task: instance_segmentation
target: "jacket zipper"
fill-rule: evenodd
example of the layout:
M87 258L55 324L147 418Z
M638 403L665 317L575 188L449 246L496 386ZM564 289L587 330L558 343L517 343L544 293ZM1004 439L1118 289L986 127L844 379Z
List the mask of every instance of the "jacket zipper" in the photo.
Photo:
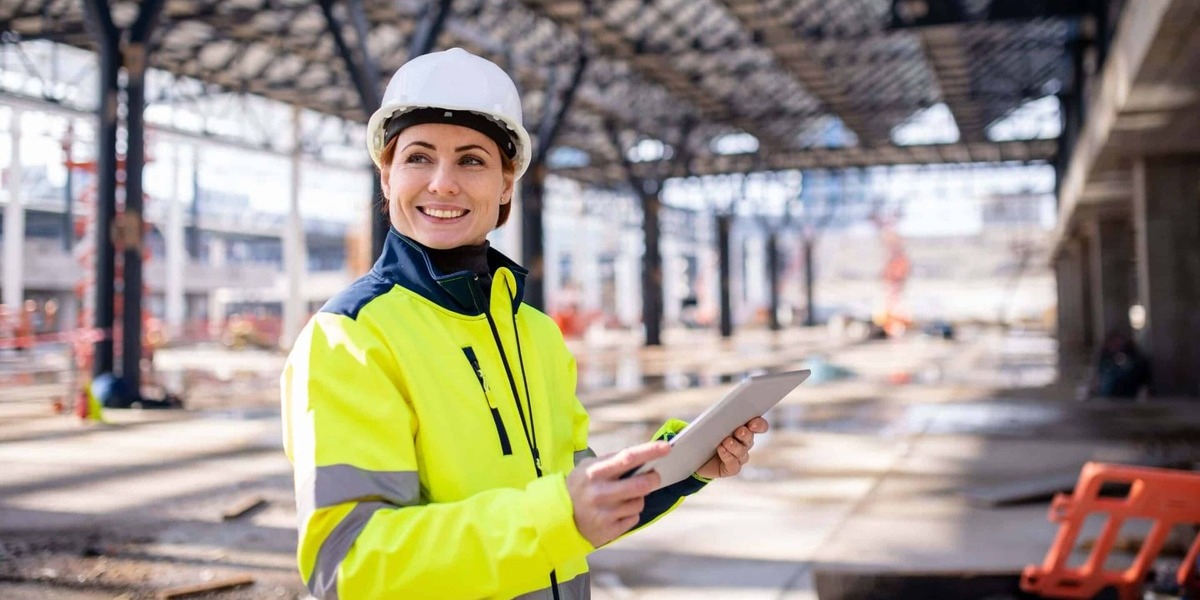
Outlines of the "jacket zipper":
M533 457L536 475L540 479L543 475L543 470L539 452L536 441L536 430L531 435L530 428L534 427L531 400L528 393L528 386L524 371L523 357L519 356L522 368L522 375L526 390L526 402L528 403L529 421L527 426L525 412L521 405L521 398L495 322L490 311L490 305L485 312L490 329L504 365L514 400L516 404L526 438ZM553 600L560 600L560 592L557 579L556 571L552 570L550 574L550 581ZM520 344L519 335L516 328L516 316L514 311L513 317L514 335L517 341L518 354L520 354Z
M468 346L462 349L476 375L491 413L498 435L503 455L512 455L512 450L509 438L500 413L488 386L485 380L478 360L473 348Z
M490 313L486 313L488 322L503 363L510 386L511 391L520 417L523 430L533 458L536 475L539 479L543 475L542 465L535 438L531 436L528 422L526 418L525 410L521 405L521 398L495 322ZM530 422L532 419L532 414L530 414Z

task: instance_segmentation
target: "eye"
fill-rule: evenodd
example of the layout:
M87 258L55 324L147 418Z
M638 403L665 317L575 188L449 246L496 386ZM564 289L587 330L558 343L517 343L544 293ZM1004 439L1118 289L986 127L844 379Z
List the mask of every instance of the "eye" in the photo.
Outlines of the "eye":
M426 163L430 162L429 157L423 153L418 152L410 155L405 159L405 163Z
M483 160L478 157L474 155L465 155L460 159L459 164L467 166L484 166L485 164Z

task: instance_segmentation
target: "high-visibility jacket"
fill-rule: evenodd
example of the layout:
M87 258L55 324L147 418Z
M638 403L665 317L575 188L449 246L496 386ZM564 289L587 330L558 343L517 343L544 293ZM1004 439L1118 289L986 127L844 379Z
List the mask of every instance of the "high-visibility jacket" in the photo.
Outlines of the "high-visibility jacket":
M588 598L590 590L585 556L595 548L577 530L564 476L587 455L588 416L575 395L576 365L552 319L521 302L526 271L493 249L488 254L493 280L488 303L473 272L438 274L422 246L392 230L374 269L327 303L300 333L281 377L285 448L294 468L299 527L298 561L300 573L315 597L349 599L392 598ZM705 484L696 476L649 495L638 527L658 518ZM657 435L677 432L683 423L672 420Z

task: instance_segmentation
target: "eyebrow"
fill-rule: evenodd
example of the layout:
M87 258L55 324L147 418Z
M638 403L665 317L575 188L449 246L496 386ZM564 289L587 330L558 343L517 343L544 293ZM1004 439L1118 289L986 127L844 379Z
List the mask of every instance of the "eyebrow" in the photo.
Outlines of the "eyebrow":
M477 144L468 144L470 145L461 146L454 149L457 154L472 149L477 149L490 156L490 152L485 148ZM404 147L405 150L414 145L426 148L435 151L438 149L435 146L429 143L421 141L414 141Z

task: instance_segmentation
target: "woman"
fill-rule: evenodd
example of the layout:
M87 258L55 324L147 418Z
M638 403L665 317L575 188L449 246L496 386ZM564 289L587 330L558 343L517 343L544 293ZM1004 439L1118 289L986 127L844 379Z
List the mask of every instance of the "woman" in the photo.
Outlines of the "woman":
M552 319L521 302L526 271L487 245L486 235L508 219L514 187L530 161L530 140L521 123L520 99L510 78L493 63L458 48L417 58L400 68L389 83L382 107L368 122L368 147L379 170L392 228L374 269L327 303L299 335L282 377L285 449L294 466L299 522L298 562L302 577L318 598L587 598L587 553L660 516L712 478L736 474L747 459L754 434L766 431L767 423L759 418L738 429L693 478L659 489L656 472L620 479L622 474L669 451L669 445L659 440L596 460L587 445L588 416L575 396L575 363ZM661 440L677 432L684 423L671 420L654 438Z

